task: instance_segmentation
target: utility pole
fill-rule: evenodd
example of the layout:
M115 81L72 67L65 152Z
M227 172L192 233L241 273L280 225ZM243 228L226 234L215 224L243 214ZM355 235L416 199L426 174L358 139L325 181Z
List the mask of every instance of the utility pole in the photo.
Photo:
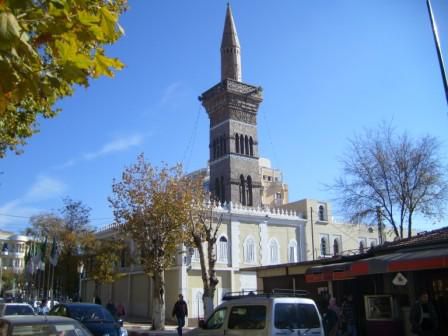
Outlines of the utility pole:
M448 105L448 84L447 77L446 75L444 62L441 50L441 46L437 28L437 24L436 24L430 0L426 1L428 12L430 17L431 25L433 33L434 40L438 57L439 64L443 82L445 93L447 105Z

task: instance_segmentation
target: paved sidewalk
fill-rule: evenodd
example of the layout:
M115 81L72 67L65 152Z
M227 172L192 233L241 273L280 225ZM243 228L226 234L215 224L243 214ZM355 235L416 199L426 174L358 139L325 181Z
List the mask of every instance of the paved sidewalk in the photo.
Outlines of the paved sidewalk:
M159 335L177 335L177 329L176 331L177 326L173 325L166 325L164 331L157 331L151 330L151 325L148 323L138 323L124 322L124 326L127 330L129 336L145 336L150 335L154 336ZM185 333L194 327L184 327L183 332Z

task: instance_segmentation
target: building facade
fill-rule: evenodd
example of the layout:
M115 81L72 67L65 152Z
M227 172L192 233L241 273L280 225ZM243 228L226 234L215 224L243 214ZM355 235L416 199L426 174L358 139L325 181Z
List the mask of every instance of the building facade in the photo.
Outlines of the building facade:
M25 263L26 243L30 238L26 236L16 234L9 232L4 231L0 231L0 236L1 252L0 256L1 262L1 266L4 271L11 271L15 273L18 273L23 271L25 267Z

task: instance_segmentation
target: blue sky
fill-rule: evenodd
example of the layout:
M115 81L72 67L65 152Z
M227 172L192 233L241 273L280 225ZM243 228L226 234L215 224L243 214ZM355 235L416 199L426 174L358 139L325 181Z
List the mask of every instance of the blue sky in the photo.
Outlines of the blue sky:
M325 189L324 185L332 182L341 172L340 158L348 147L348 139L365 128L377 127L383 121L391 123L400 132L406 131L413 136L432 135L442 141L442 154L446 155L448 147L448 113L425 0L252 0L232 0L231 4L241 45L243 82L264 87L264 99L258 115L260 155L271 159L273 166L283 171L285 182L289 184L290 201L311 198L330 201L335 197ZM227 1L222 0L130 0L130 9L120 21L127 34L109 49L109 54L119 57L127 66L112 79L100 79L92 82L88 89L78 88L73 96L61 101L62 113L54 119L41 121L41 132L32 138L19 156L10 153L0 163L0 229L19 232L27 226L29 216L62 207L62 197L68 196L91 207L92 225L99 227L113 222L112 212L107 201L113 178L119 178L124 168L135 162L137 155L142 152L153 164L182 162L188 172L203 167L208 161L208 118L197 97L220 80L220 45ZM432 0L441 39L445 60L448 60L448 0ZM433 225L420 220L415 227L422 229L431 229L447 225L447 221Z

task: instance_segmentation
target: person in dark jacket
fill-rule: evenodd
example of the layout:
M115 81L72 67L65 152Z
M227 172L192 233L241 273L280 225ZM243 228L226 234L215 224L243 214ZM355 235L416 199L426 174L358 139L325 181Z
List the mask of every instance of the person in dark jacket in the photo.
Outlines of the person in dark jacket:
M188 309L187 304L183 299L183 295L179 293L179 298L176 302L173 308L172 315L172 316L177 318L177 323L178 327L177 329L178 335L182 335L182 327L185 326L185 319L188 315Z
M343 302L342 307L342 318L341 327L343 330L343 334L349 336L356 336L358 335L356 322L356 312L355 307L353 301L353 295L349 293L345 301Z
M432 336L436 335L436 331L438 326L438 320L436 312L434 307L429 300L429 296L426 290L421 291L418 299L411 308L410 315L410 321L412 328L413 333L419 336Z

